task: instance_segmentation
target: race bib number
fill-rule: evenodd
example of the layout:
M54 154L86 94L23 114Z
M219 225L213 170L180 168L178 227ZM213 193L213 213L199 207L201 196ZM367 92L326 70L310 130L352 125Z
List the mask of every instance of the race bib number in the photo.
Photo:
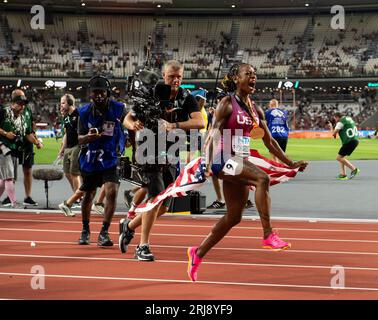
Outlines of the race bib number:
M100 149L98 150L88 150L85 155L86 162L89 163L93 163L98 162L102 163L103 161L104 150Z
M229 159L225 164L223 168L223 172L227 175L235 176L237 173L237 169L239 165L237 162L231 159Z
M249 156L250 148L250 137L244 136L233 136L232 139L232 148L233 152L237 155L244 156Z
M286 133L286 129L283 127L277 126L273 126L272 129L272 134L275 133L287 134Z
M115 122L108 121L104 121L103 126L103 131L102 135L109 136L113 136L114 132L115 124Z

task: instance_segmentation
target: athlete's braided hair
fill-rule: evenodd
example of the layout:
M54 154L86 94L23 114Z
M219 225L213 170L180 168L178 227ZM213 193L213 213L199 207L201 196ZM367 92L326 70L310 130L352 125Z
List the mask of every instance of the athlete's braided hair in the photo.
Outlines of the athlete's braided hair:
M233 92L235 91L237 87L236 88L235 78L239 73L242 66L249 66L249 64L240 62L231 66L230 70L229 71L222 81L221 84L223 87L225 92Z

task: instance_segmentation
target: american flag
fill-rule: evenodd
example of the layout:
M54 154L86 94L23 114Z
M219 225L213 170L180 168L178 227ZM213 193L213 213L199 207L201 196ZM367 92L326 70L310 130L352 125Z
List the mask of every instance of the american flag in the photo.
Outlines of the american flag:
M186 165L180 174L176 179L174 183L170 184L167 189L163 191L151 202L146 203L139 205L134 212L140 213L149 211L166 199L172 197L181 197L186 195L191 191L201 188L206 182L205 172L206 168L204 157L200 157L191 161L191 162ZM270 178L270 185L274 185L283 182L285 182L295 177L299 169L293 169L283 164L278 163L266 158L259 154L257 150L251 149L250 152L250 156L246 159L268 174ZM249 187L254 190L253 186Z
M285 182L295 177L299 170L299 168L293 169L286 165L275 162L259 154L257 150L251 149L250 151L250 155L247 160L262 170L269 175L270 179L270 186L275 185L282 182Z
M136 213L146 212L152 209L166 199L172 197L181 197L187 195L191 191L197 189L201 187L205 184L206 180L205 173L206 167L204 158L200 157L189 162L184 168L176 179L174 183L170 184L167 189L163 191L151 202L145 203L138 206L135 210Z

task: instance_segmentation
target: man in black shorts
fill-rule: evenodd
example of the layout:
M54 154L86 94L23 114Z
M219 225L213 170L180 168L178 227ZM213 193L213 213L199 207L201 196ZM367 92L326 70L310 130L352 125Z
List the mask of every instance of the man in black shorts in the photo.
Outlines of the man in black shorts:
M166 131L169 132L175 129L180 129L187 132L191 129L203 129L205 126L204 120L194 97L184 89L180 88L182 80L184 68L180 62L172 60L166 63L163 68L163 76L165 84L171 86L170 104L173 105L174 112L165 111L163 126ZM169 198L165 202L149 211L137 216L131 221L123 219L120 222L120 231L119 246L122 253L126 252L129 243L134 236L134 232L137 227L142 226L140 242L135 251L135 257L141 261L154 261L154 256L150 250L149 240L152 227L157 217L165 213L168 209L170 202ZM166 189L170 183L174 182L179 168L179 162L175 163L171 162L157 170L152 170L144 173L145 182L148 189L148 200L152 201L158 194ZM124 124L127 129L138 131L143 129L143 124L139 120L135 118L135 114L129 113L125 119ZM167 149L174 143L167 141Z
M78 141L81 148L79 157L80 169L83 181L80 190L84 192L81 209L83 229L79 241L79 245L89 245L90 231L89 225L92 203L96 193L96 189L100 187L104 184L106 200L105 204L103 224L96 245L105 247L114 245L108 232L116 207L116 202L120 181L117 168L118 160L118 154L120 147L124 146L125 142L124 132L122 124L123 119L126 113L125 105L110 98L111 92L111 86L109 81L105 77L99 76L95 76L89 81L90 95L92 102L78 108L79 115L78 134Z
M64 131L61 147L58 154L59 156L63 157L63 171L74 193L69 199L62 202L59 207L67 217L76 215L72 212L71 208L80 206L80 200L84 193L79 190L81 184L81 180L79 164L79 154L80 148L78 144L78 134L77 130L78 126L79 114L75 104L75 97L71 94L66 94L61 97L60 106L61 113L63 117L62 124Z
M353 119L348 116L343 116L340 112L336 112L334 116L334 121L336 122L335 129L330 122L329 124L330 128L334 137L339 136L342 143L342 147L340 149L336 158L340 165L340 174L336 178L339 180L345 180L352 179L360 173L360 169L353 165L346 157L351 155L357 147L359 143L358 138L358 130ZM346 174L346 166L351 170L350 178Z

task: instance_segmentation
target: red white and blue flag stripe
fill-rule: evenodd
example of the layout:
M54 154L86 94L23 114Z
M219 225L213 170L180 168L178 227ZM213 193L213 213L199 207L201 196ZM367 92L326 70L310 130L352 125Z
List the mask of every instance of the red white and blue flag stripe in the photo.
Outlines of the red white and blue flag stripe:
M175 182L168 186L168 188L160 193L152 202L145 203L140 205L136 208L135 212L140 213L145 212L150 210L168 198L175 197L181 197L186 195L191 191L201 188L207 181L205 174L206 167L204 158L200 157L191 161L191 162L187 164L176 179ZM299 169L293 169L283 164L278 163L266 158L258 153L258 151L251 149L250 151L250 155L247 160L268 174L270 178L270 185L274 185L283 182L285 182L295 177ZM252 185L251 187L252 191L254 188Z

